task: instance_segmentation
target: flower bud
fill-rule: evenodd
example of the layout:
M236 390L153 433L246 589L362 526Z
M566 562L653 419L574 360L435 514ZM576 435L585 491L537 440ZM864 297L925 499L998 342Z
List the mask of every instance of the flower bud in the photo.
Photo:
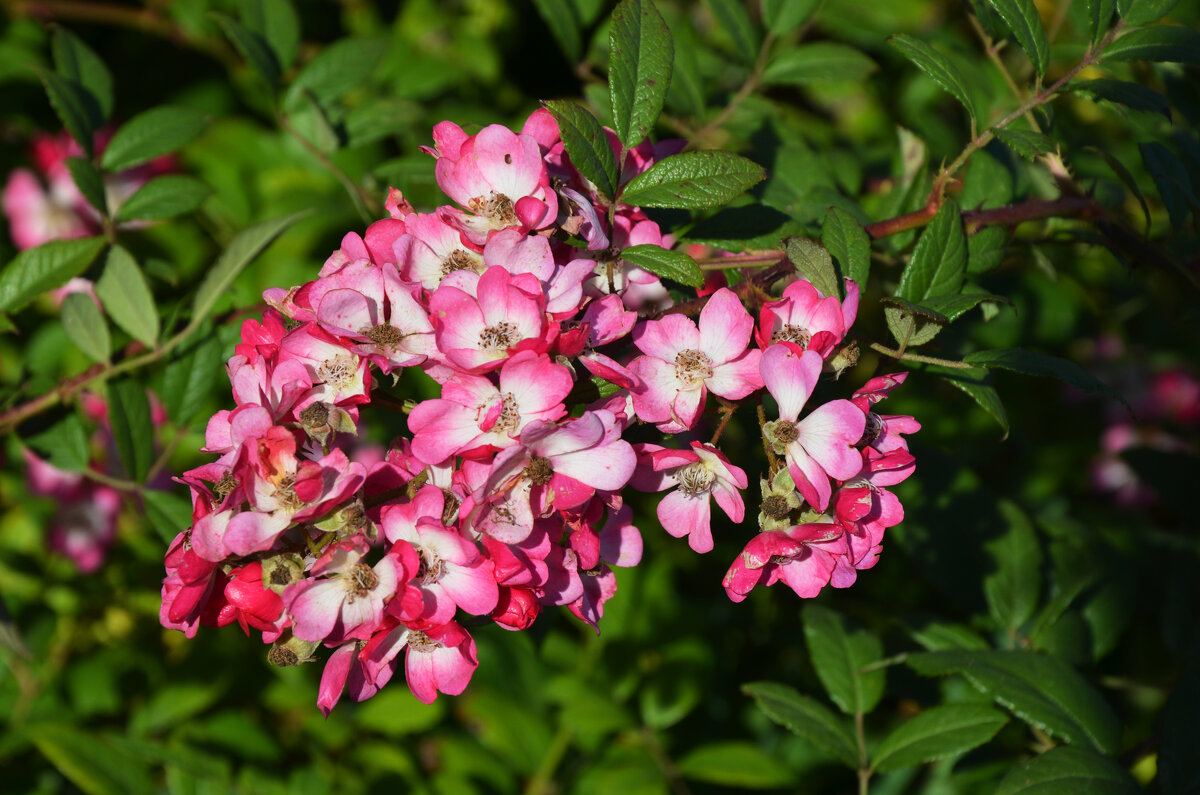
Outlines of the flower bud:
M272 644L267 656L268 662L278 667L290 667L302 664L311 660L320 643L301 640L288 633Z
M496 609L492 612L491 616L496 623L507 629L515 631L527 629L538 617L541 607L537 598L531 590L522 588L501 587L499 599Z

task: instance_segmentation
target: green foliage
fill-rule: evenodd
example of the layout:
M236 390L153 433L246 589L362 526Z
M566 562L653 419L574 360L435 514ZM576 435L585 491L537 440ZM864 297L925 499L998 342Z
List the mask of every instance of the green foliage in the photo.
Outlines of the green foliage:
M903 724L886 737L876 750L873 760L873 768L880 772L902 769L964 753L989 741L1008 722L1008 718L997 710L977 704L945 704L922 712Z
M157 310L152 293L141 270L131 254L121 246L114 246L109 250L103 274L96 284L96 293L101 300L107 313L120 328L148 347L153 347L157 341L160 327Z
M626 183L620 194L620 200L626 203L649 207L705 209L721 206L763 180L766 174L761 166L745 158L725 151L705 150L674 155L664 158Z
M609 80L613 117L617 134L626 149L636 146L644 140L660 114L670 84L674 51L670 32L652 0L623 0L614 11L610 31L610 45Z
M192 108L163 106L148 110L132 118L116 131L101 157L101 165L108 171L118 171L144 163L152 159L172 152L193 139L203 131L207 123L205 114Z
M110 335L102 313L90 297L82 293L72 293L64 299L62 306L62 322L68 338L93 361L104 362L108 360L111 343Z
M584 177L591 181L604 196L610 199L616 196L619 177L619 166L603 128L593 115L577 103L562 101L552 101L543 103L557 121L564 145L572 163Z
M784 240L784 248L789 260L796 267L797 273L810 282L823 296L833 296L840 299L844 298L845 288L841 272L835 265L829 251L807 238L793 237Z
M687 286L698 287L704 283L704 274L692 258L682 251L666 249L655 245L638 245L624 248L620 253L620 257L659 276Z
M11 312L21 308L40 293L60 287L73 277L83 272L104 247L105 240L98 237L70 240L56 240L22 252L0 272L0 312Z

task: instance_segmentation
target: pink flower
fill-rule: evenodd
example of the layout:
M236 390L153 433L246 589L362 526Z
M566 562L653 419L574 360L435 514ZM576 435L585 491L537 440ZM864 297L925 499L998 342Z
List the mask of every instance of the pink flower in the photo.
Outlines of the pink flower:
M414 214L406 217L407 232L397 243L397 249L400 256L400 275L407 281L420 283L427 291L436 289L444 277L457 271L468 270L479 273L485 269L482 254L463 245L457 228L447 223L438 214Z
M714 447L692 441L692 450L660 449L650 454L654 471L662 475L658 490L677 487L660 501L657 510L658 517L665 530L676 538L688 537L689 544L695 552L704 553L712 550L713 544L710 523L710 498L715 498L718 504L734 523L740 523L744 518L744 503L739 491L749 484L743 469L731 464L728 458Z
M858 288L855 282L846 279L848 294L844 304L834 296L823 297L809 281L801 279L787 286L781 299L765 304L762 309L756 335L759 346L765 350L769 345L783 341L792 342L802 349L811 349L828 358L845 335L856 314L858 299Z
M549 347L544 338L547 330L542 289L536 278L527 274L512 276L502 267L492 267L479 277L475 296L449 285L441 286L430 299L430 311L435 321L437 348L451 365L465 371L478 373L496 368L518 350L529 349L543 351Z
M566 606L581 620L591 625L599 632L598 622L602 618L604 604L615 595L617 588L616 577L608 564L623 567L635 566L640 562L643 550L643 542L639 529L632 524L632 510L627 504L616 510L610 510L604 526L597 534L590 525L583 522L571 536L572 547L576 550L582 593ZM591 502L591 507L599 509L599 500Z
M36 495L55 498L59 507L50 523L48 537L50 547L71 559L79 571L89 574L101 567L116 533L117 520L122 502L121 495L109 487L96 484L81 474L60 470L26 449L24 454L30 491Z
M769 586L781 580L803 598L814 598L830 580L836 561L837 543L844 531L840 526L832 524L806 524L792 527L785 531L768 531L758 533L746 546L727 572L723 584L730 599L735 602L742 602L753 588L759 585Z
M628 368L642 380L644 389L633 393L634 409L642 420L659 424L659 429L669 433L693 428L703 410L708 390L731 400L740 400L763 385L759 370L760 351L747 349L754 323L735 293L723 288L709 300L700 314L699 327L682 314L670 314L657 321L648 321L633 331L634 344L646 355L633 361Z
M920 430L921 426L913 417L906 415L883 415L875 413L871 407L885 399L891 391L905 381L908 373L898 373L873 378L852 395L851 401L866 414L866 423L864 435L858 444L869 445L883 454L897 449L908 450L907 441L903 438L903 434L914 433Z

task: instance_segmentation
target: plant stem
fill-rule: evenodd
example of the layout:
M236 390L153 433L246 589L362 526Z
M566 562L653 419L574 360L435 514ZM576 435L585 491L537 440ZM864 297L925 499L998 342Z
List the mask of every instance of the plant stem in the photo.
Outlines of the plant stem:
M692 145L703 142L725 123L748 97L759 87L775 38L774 33L768 33L763 40L754 65L750 74L744 83L720 112L690 137Z
M869 342L868 347L879 353L901 361L907 361L937 365L957 369L973 369L973 365L960 361L939 358L892 349L877 342Z
M332 175L341 183L353 201L363 220L367 224L382 216L384 211L377 198L369 191L351 178L338 166L333 162L329 155L318 147L295 128L286 114L277 113L276 120L281 129L294 139Z
M720 412L722 417L709 442L709 446L715 446L721 435L738 407L738 403L732 403L718 397L721 404Z
M867 754L865 737L864 716L862 709L857 708L854 716L856 740L859 753L859 768L857 772L858 780L858 795L869 795L869 781L872 774Z

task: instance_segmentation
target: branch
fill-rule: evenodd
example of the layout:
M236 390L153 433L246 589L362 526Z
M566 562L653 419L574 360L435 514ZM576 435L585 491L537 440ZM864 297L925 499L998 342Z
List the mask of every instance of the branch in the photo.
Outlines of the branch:
M760 85L762 78L775 37L774 33L768 33L764 38L751 73L742 86L721 111L711 120L691 136L693 144L701 143L724 124L740 106Z

